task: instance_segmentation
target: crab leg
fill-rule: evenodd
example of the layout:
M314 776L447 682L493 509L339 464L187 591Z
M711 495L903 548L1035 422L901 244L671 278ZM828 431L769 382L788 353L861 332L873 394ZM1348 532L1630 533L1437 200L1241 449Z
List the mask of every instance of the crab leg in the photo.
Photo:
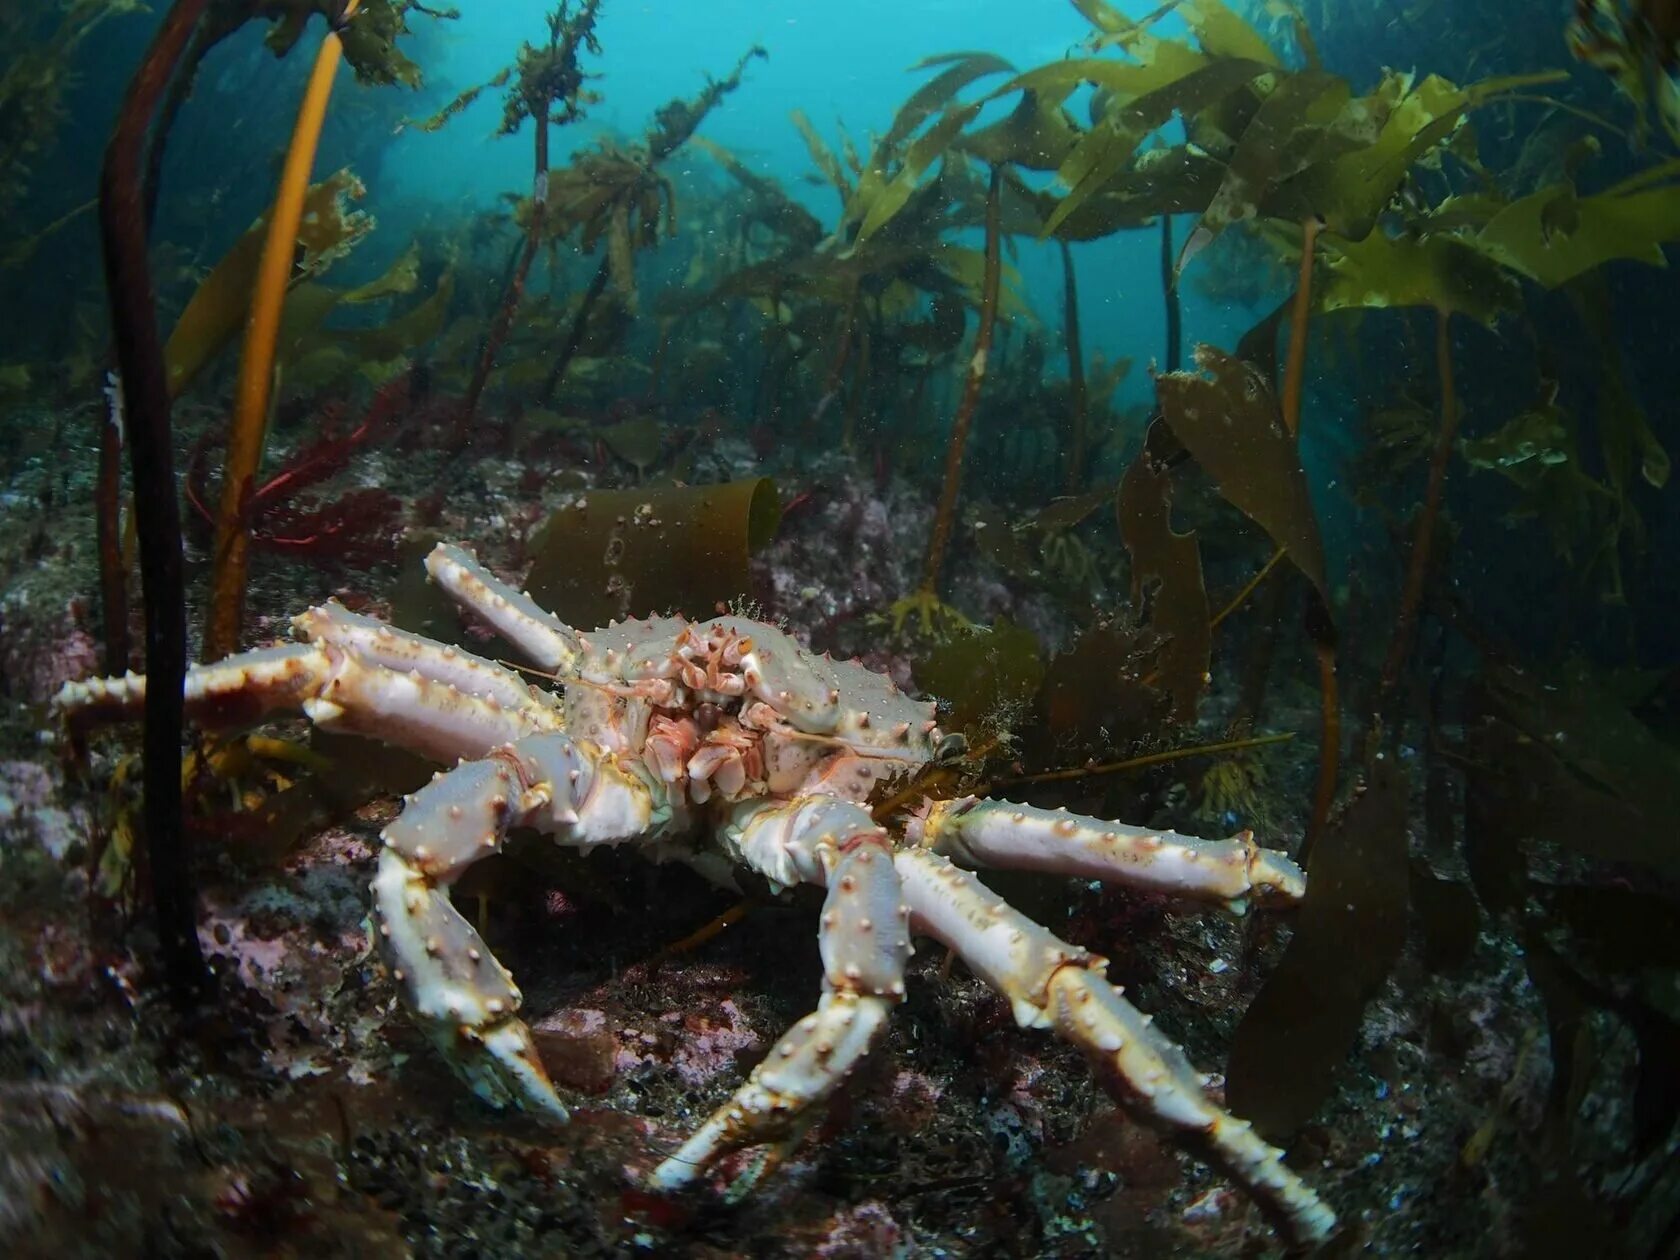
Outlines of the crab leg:
M475 862L501 850L507 832L513 827L533 826L569 846L586 847L641 838L656 833L670 815L660 810L648 783L623 769L593 746L556 731L528 737L439 775L407 801L403 813L380 834L383 846L373 887L379 935L408 1008L479 1097L499 1106L512 1102L563 1120L567 1114L541 1065L527 1027L517 1016L522 997L510 976L448 899L448 888Z
M955 950L978 976L1010 1000L1017 1022L1024 1027L1049 1027L1087 1055L1106 1090L1139 1119L1167 1133L1233 1178L1296 1243L1315 1243L1327 1238L1335 1224L1334 1214L1281 1159L1281 1153L1254 1134L1250 1125L1217 1107L1206 1097L1203 1080L1180 1050L1102 977L1106 961L1060 939L1003 901L946 858L923 849L898 850L894 859L915 930L926 932Z
M370 628L377 624L330 607L303 614L296 625L317 641L255 650L189 669L183 688L189 718L211 728L247 725L276 710L299 709L321 728L376 737L441 762L480 756L491 748L561 724L559 712L534 696L516 676L485 660L421 637L392 630L383 638ZM67 683L53 700L54 709L76 729L140 717L145 700L146 679L130 672L126 677ZM358 648L376 648L370 661Z
M1246 830L1230 840L1214 841L1132 827L1070 813L1007 802L970 797L932 803L925 816L912 823L907 833L911 841L969 866L1037 870L1223 903L1240 913L1251 898L1261 905L1298 903L1305 890L1305 878L1298 866L1282 853L1260 847Z
M813 796L775 807L756 803L740 807L725 828L724 842L740 859L780 884L811 883L827 886L819 939L824 968L823 992L815 1012L796 1023L724 1106L652 1174L651 1183L662 1190L686 1185L726 1153L770 1142L774 1147L754 1175L755 1180L791 1149L812 1117L812 1107L829 1095L869 1050L904 991L903 970L909 956L908 907L903 904L888 838L862 807L840 800Z
M406 673L418 672L421 676L512 709L549 708L548 693L535 689L514 671L460 648L405 631L378 620L351 612L333 600L293 618L291 627L300 639L339 646L367 663ZM533 719L538 725L546 719L540 716Z
M582 651L576 631L536 604L529 595L502 582L477 563L476 559L458 546L440 543L424 561L428 573L459 605L487 622L535 665L557 674L573 674Z

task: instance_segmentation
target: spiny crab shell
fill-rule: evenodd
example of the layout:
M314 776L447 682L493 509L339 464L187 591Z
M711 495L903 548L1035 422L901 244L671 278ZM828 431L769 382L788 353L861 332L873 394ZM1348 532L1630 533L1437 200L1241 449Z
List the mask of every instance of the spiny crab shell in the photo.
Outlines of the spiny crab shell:
M1215 902L1232 909L1299 902L1306 880L1290 860L1244 834L1219 842L973 796L922 804L899 833L877 823L865 803L879 781L960 748L938 730L933 702L909 698L879 673L812 654L776 626L741 616L631 620L580 633L489 573L461 549L442 544L426 560L430 576L560 687L556 693L497 663L327 604L293 620L301 643L256 650L189 671L184 689L189 715L206 724L245 724L272 710L300 709L318 726L383 739L450 766L410 798L385 830L372 890L379 937L405 1005L476 1093L495 1105L518 1104L560 1121L567 1118L519 1012L523 995L449 897L450 886L518 827L536 828L567 848L632 843L656 861L680 861L725 884L743 867L779 887L808 883L826 889L817 935L825 976L816 1009L793 1026L725 1104L650 1176L659 1190L688 1186L736 1149L768 1147L759 1175L796 1144L821 1104L879 1038L903 994L913 934L940 940L1008 1001L1019 1025L1051 1030L1083 1051L1104 1087L1133 1114L1228 1173L1294 1243L1317 1244L1333 1231L1335 1215L1265 1141L1207 1096L1207 1080L1104 975L1105 960L1055 936L990 891L971 871L1005 867L1106 881ZM138 716L145 700L145 679L134 676L67 684L54 703L72 727Z

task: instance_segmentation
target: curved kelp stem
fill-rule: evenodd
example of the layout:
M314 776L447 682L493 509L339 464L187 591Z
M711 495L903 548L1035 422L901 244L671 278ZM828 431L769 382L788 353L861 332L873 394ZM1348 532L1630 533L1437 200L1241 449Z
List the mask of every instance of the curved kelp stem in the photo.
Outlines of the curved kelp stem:
M1000 237L1001 233L1000 202L1001 167L992 167L986 205L982 300L974 350L969 363L964 387L948 445L944 480L920 588L923 597L936 597L944 554L954 525L956 504L961 482L964 450L984 378L995 326L1000 286Z
M1087 435L1087 393L1079 318L1076 273L1069 244L1065 239L1059 241L1064 279L1064 334L1068 361L1070 426L1065 483L1065 492L1070 495L1078 494L1083 486Z
M215 531L211 598L203 645L203 659L213 661L238 650L249 561L249 507L265 441L278 335L307 189L343 46L337 30L354 15L360 0L346 0L338 20L321 44L297 119L269 222L247 323Z
M507 285L488 333L461 409L455 435L456 446L464 446L470 437L480 399L501 348L509 333L521 301L531 267L540 248L548 205L549 179L549 113L545 101L533 115L535 141L532 198L525 243L514 272ZM573 329L581 339L581 322Z
M149 681L143 735L143 811L150 882L165 973L171 995L180 1006L190 1006L202 990L207 974L197 934L195 895L182 821L181 753L186 642L182 541L172 448L171 403L148 261L143 181L144 145L155 107L210 0L177 0L163 21L129 87L104 157L100 180L100 228L107 293L124 399L123 416L135 493Z

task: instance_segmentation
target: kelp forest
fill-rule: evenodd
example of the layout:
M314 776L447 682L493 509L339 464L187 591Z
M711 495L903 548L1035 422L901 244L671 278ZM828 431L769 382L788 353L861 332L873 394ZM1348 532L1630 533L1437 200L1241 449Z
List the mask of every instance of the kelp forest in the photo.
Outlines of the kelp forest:
M1002 0L935 6L373 0L27 0L0 11L0 1244L13 1256L819 1256L1680 1255L1680 502L1670 481L1680 429L1680 8L1667 0Z

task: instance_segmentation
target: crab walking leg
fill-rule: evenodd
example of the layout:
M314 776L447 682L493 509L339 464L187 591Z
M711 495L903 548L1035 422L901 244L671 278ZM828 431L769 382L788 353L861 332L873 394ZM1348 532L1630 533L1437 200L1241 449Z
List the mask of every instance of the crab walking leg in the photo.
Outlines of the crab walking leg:
M366 662L403 673L418 672L421 676L515 710L535 709L541 712L532 719L537 730L553 728L555 723L542 724L558 714L547 692L534 688L516 672L460 648L405 631L378 620L351 612L333 600L292 618L293 631L301 639L340 647Z
M571 674L582 652L576 631L536 604L527 593L518 591L497 579L460 547L441 543L426 557L425 566L429 575L455 602L490 624L534 664L555 674Z
M1261 905L1294 904L1305 892L1305 878L1299 867L1282 853L1257 846L1249 831L1224 841L1198 839L1167 831L1150 831L1057 810L971 797L933 803L924 817L910 824L909 839L968 866L1043 871L1069 877L1081 877L1216 902L1240 913L1251 899Z
M561 724L559 712L529 697L511 707L495 696L476 696L422 672L421 658L406 672L371 663L331 641L260 649L189 669L183 686L188 717L212 729L247 725L276 710L300 710L322 729L372 736L444 763L481 756L494 747ZM146 678L132 673L124 677L67 683L54 698L53 709L75 729L141 717L146 691Z
M384 830L378 872L372 886L379 936L408 1008L475 1092L497 1106L512 1102L564 1120L566 1113L543 1069L526 1026L516 1015L522 999L510 976L448 899L448 888L476 861L499 851L510 827L531 826L577 848L652 836L665 820L648 784L586 744L557 731L531 736L440 775L408 799L401 815Z
M816 1010L788 1031L730 1100L652 1174L651 1183L661 1190L686 1185L726 1153L745 1147L774 1142L773 1160L789 1149L809 1122L813 1106L827 1097L869 1050L904 991L903 971L910 952L907 906L903 902L887 836L863 808L842 800L818 797L771 807L757 803L739 807L725 829L725 843L742 860L780 884L811 883L827 885L819 937L824 969L823 993Z
M1048 1027L1079 1048L1093 1064L1104 1087L1136 1117L1165 1132L1231 1177L1292 1240L1306 1245L1327 1239L1335 1224L1334 1214L1248 1125L1208 1101L1202 1079L1181 1051L1102 977L1105 961L1060 939L1013 908L945 857L920 849L898 850L894 859L912 915L912 925L954 949L977 975L1010 1000L1018 1023L1025 1027Z

